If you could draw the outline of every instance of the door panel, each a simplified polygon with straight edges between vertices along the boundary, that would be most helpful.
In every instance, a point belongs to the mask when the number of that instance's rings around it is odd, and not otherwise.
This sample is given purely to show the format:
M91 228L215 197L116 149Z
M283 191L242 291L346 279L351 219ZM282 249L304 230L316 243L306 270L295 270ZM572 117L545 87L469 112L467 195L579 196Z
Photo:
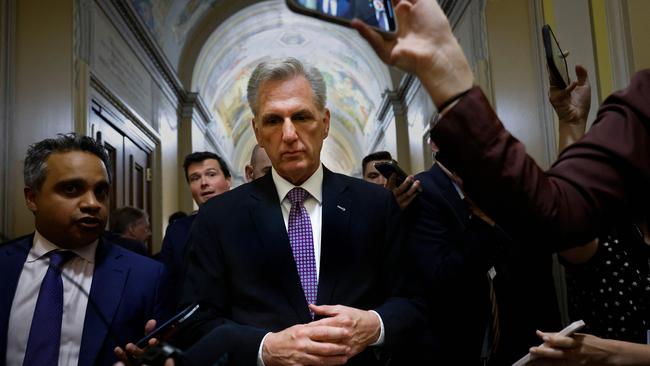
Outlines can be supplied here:
M89 117L93 137L102 143L108 152L111 163L111 170L112 182L110 196L110 208L111 212L117 208L128 206L136 207L146 211L151 220L151 183L147 173L150 171L151 151L137 144L125 131L133 131L124 122L120 123L114 116L109 114L96 104L93 104ZM151 239L147 244L149 252L151 253Z

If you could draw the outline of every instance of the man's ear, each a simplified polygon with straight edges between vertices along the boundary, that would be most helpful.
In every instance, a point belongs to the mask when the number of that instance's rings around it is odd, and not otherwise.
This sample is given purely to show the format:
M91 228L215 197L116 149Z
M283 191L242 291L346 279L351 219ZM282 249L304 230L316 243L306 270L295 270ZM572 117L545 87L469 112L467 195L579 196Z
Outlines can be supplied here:
M255 135L257 142L260 147L264 147L261 143L259 138L259 134L258 129L255 122L255 118L254 116L251 120L251 125Z
M232 185L232 177L227 177L226 180L228 185L228 189L229 191Z
M328 108L325 108L324 113L323 122L325 123L325 127L324 134L323 138L326 138L328 136L330 125L330 112Z
M28 186L24 186L24 195L26 203L27 208L34 213L38 212L37 201L37 194L35 190Z
M253 167L249 164L248 163L245 167L245 177L247 182L249 182L253 180Z

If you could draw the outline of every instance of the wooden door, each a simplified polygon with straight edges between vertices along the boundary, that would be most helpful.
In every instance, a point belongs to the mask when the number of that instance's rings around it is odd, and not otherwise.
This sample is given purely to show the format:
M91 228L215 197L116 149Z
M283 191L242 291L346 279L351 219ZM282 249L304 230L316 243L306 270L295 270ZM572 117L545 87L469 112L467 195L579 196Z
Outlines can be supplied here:
M93 103L90 114L91 133L96 140L101 142L107 150L111 164L111 173L112 179L109 208L111 212L117 208L128 206L136 207L146 211L151 220L152 215L151 198L152 191L151 180L151 156L152 152L142 141L142 137L134 134L134 127L126 120L115 116L96 103ZM151 238L148 244L148 249L151 254Z

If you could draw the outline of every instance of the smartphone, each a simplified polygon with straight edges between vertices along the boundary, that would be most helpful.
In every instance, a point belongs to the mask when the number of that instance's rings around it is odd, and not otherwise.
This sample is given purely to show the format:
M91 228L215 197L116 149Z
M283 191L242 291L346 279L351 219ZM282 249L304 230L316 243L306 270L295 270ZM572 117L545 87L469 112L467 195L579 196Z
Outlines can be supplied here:
M313 17L326 21L331 22L349 27L352 19L357 18L369 25L379 32L385 39L393 39L397 30L397 25L391 0L286 0L287 6L294 12Z
M408 176L399 166L395 160L391 160L389 161L385 161L375 162L374 166L386 179L390 179L391 175L394 174L396 175L396 182L397 186L400 186Z
M585 322L581 319L570 324L559 332L558 331L557 335L562 336L570 336L585 326ZM513 364L512 366L524 366L531 361L531 357L530 352ZM540 347L544 346L542 344Z
M184 309L180 312L158 327L137 342L136 345L139 348L145 348L151 338L160 338L160 336L165 335L171 329L179 325L187 319L198 310L200 304L192 304Z
M564 90L570 83L568 68L566 60L566 55L560 47L558 42L551 28L547 23L542 28L542 35L546 60L549 72L552 80L552 84Z

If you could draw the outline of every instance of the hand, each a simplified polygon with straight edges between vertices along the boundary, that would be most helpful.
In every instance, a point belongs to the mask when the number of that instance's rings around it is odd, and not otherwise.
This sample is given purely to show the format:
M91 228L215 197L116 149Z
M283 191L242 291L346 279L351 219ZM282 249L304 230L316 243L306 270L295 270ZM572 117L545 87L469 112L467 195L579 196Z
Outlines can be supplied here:
M558 151L562 151L565 148L581 138L585 132L590 105L591 95L591 90L586 69L580 65L576 65L577 81L572 82L565 90L553 85L551 79L551 86L549 92L549 99L555 110L558 115L559 123Z
M349 332L345 328L320 325L315 322L308 324L301 324L293 326L277 333L270 333L264 340L262 350L262 358L265 366L284 365L342 365L348 361L349 347L345 345L350 336Z
M556 335L556 334L537 331L537 335L544 340L544 345L539 347L531 347L530 352L533 360L528 365L590 365L607 365L610 353L605 346L605 340L591 335L577 333L570 337Z
M369 345L376 342L380 338L381 328L380 321L377 315L367 311L341 305L325 305L317 306L310 303L309 307L312 312L317 315L324 316L324 318L310 324L313 325L326 325L346 329L350 336L347 342L349 349L348 356L351 357L361 352Z
M581 124L585 127L590 107L591 97L591 88L589 83L587 70L581 65L576 65L575 69L577 80L572 82L566 89L562 89L553 84L553 80L549 79L551 83L549 93L549 99L558 116L560 123Z
M462 50L451 30L449 23L443 11L435 0L402 0L393 2L397 5L394 9L398 25L398 30L395 39L386 40L378 33L358 19L352 20L352 25L370 44L380 58L389 65L393 65L418 77L437 106L473 86L473 74Z
M390 189L393 193L400 209L403 210L411 203L419 192L420 184L419 180L414 181L414 177L410 175L403 181L401 185L396 186L396 175L393 173L387 182L386 188ZM412 181L413 183L409 188Z
M114 353L119 360L124 363L128 365L130 364L130 358L138 358L143 354L144 350L138 347L132 343L128 343L125 347L126 351L119 346L114 349ZM145 334L148 334L156 328L156 320L150 319L145 325ZM158 340L155 338L151 338L149 341L148 346L152 346L157 344Z

